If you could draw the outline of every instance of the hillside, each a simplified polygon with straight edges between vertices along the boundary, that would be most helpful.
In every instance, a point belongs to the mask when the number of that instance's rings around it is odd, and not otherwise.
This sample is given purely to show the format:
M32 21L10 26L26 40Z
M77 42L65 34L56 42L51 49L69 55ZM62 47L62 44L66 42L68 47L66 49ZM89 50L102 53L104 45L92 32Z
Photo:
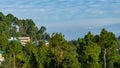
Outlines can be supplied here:
M4 15L1 11L0 16L0 65L1 63L0 68L104 68L120 68L120 57L118 51L120 50L118 46L120 42L118 42L118 38L116 38L115 34L108 29L112 29L117 30L118 24L115 24L116 27L114 27L114 25L105 26L108 30L108 31L104 28L103 27L101 31L101 27L95 28L97 29L93 28L88 30L88 33L83 30L81 34L85 37L81 38L79 38L76 40L66 40L64 35L61 34L63 33L53 33L50 37L49 33L46 32L46 30L45 26L41 26L41 27L39 30L36 26L32 19L19 19L13 15L12 14ZM19 39L28 38L29 42L28 42L23 46L20 40L15 40L9 41L11 37L17 39ZM77 29L74 34L70 35L68 30L68 32L69 36L66 37L70 38L68 37L80 36L76 34L78 29ZM91 33L95 30L100 29L100 31L99 32L98 30L99 34L93 34ZM88 34L83 34L86 33Z
M46 29L43 25L39 30L38 28L32 19L19 19L16 17L13 16L15 15L9 14L5 16L1 11L0 13L0 35L7 35L8 39L10 37L30 37L32 41L43 40L48 40L50 36L49 35L46 31Z

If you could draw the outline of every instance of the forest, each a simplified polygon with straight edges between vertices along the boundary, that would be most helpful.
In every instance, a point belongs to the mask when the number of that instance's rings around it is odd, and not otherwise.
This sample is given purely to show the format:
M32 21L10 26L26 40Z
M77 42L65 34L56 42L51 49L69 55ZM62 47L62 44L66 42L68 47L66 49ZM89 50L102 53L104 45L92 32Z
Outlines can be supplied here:
M5 59L1 64L0 68L120 68L120 36L118 37L117 38L113 32L110 32L105 29L106 28L101 29L101 32L97 35L95 35L90 32L88 32L85 36L84 34L84 38L78 38L77 40L73 40L69 41L65 39L64 35L61 33L56 33L56 32L50 35L47 31L46 33L46 27L41 25L41 26L40 30L36 25L32 19L19 19L13 15L11 14L4 15L1 11L0 14L0 51ZM31 41L24 46L18 41L12 40L14 41L9 41L7 40L11 37L30 37ZM50 44L46 45L46 42Z

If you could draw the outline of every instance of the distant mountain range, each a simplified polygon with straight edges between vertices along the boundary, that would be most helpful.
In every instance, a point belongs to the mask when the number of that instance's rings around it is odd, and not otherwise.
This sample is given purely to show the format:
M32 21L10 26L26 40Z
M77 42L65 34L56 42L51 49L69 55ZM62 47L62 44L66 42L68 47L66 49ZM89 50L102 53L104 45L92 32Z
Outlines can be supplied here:
M113 32L116 36L117 38L120 34L120 23L116 23L118 24L114 24L102 26L104 27L109 31Z
M107 31L112 32L116 35L116 37L120 36L120 23L118 23L116 24L107 25L96 27L92 27L87 29L85 28L80 28L79 26L79 28L68 31L62 32L65 36L65 37L68 41L69 40L73 39L71 40L76 39L80 37L82 37L80 38L84 37L85 33L86 35L88 31L89 33L89 31L95 35L98 34L100 34L102 28L105 28Z

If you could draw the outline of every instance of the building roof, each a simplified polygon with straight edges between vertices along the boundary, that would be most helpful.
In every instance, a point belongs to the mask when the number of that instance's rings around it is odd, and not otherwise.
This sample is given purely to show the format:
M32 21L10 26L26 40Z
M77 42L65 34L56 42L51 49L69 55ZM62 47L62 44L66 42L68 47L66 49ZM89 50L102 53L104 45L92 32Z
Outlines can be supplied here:
M30 37L17 37L20 39L30 39Z
M1 54L5 53L5 51L0 51L0 55Z

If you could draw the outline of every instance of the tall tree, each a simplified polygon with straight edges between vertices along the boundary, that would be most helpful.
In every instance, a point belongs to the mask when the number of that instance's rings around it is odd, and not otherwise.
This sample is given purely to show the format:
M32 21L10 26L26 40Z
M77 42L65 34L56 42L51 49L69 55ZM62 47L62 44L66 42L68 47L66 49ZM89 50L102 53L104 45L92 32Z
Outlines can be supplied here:
M44 26L40 26L42 27L38 30L37 35L38 36L36 36L38 41L49 41L50 40L50 36L46 31L46 27Z
M34 44L30 43L28 43L24 48L24 55L26 56L26 60L24 65L23 68L38 68L38 62L36 56L37 58L37 50L38 50Z
M99 60L100 48L94 41L94 37L89 31L87 35L86 34L84 38L80 40L80 38L78 41L79 45L77 51L79 55L79 60L82 65L83 68L93 68L100 67L100 64L98 62Z
M6 49L7 51L6 52L8 55L7 59L8 57L10 62L11 60L11 62L8 63L11 64L12 62L12 67L10 68L14 67L12 68L16 68L17 67L16 62L17 55L21 54L22 52L22 46L20 42L15 41L11 41L8 45Z
M103 51L102 50L103 54L104 66L104 68L106 68L106 66L109 67L107 66L112 66L112 68L115 61L115 59L117 56L117 49L116 51L117 47L117 40L115 36L112 32L108 32L107 30L103 29L102 30L100 34L100 45ZM113 62L110 62L111 61Z
M6 36L4 35L0 35L0 50L5 50L8 44L8 40Z
M72 46L68 44L66 40L65 40L63 35L61 34L56 33L52 34L52 38L51 36L49 47L50 45L50 49L49 53L50 51L49 56L51 57L51 61L50 64L52 64L52 67L61 68L61 67L66 68L73 68L71 67L79 68L80 66L80 65L76 57L77 57L76 51Z

